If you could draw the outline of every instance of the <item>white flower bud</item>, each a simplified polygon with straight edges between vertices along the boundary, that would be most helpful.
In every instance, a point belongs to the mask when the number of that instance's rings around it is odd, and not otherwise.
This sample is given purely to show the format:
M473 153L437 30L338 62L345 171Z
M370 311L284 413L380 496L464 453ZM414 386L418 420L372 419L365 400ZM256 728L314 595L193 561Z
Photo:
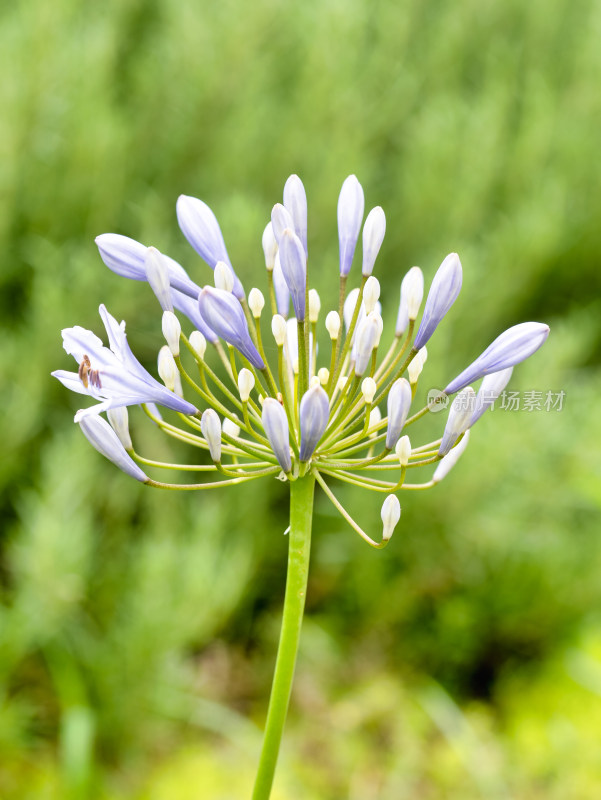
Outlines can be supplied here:
M207 342L205 337L200 331L196 330L191 333L189 338L189 342L191 346L197 355L202 361L206 352Z
M271 325L274 338L279 347L283 346L286 340L286 336L287 328L286 321L283 316L277 314L273 316Z
M238 388L241 400L243 403L248 402L251 392L255 385L255 379L253 373L246 368L242 368L238 374Z
M262 239L262 243L265 259L266 269L270 272L274 270L275 259L278 247L273 231L272 223L270 221L265 228Z
M175 361L170 349L166 345L160 348L158 356L158 372L161 379L167 388L171 391L175 391L179 375Z
M401 509L399 501L396 495L388 495L383 503L381 511L381 517L383 524L383 533L382 537L383 541L388 541L391 537L395 528L399 521L401 516Z
M412 267L403 280L404 288L406 292L406 299L408 316L409 320L414 320L417 318L423 297L424 289L424 279L422 271L419 267Z
M128 409L124 406L112 408L107 410L107 417L109 422L126 451L132 451L133 447L128 424Z
M321 306L320 298L318 293L314 288L309 291L309 320L312 324L317 322Z
M361 389L365 402L369 404L373 401L377 388L375 380L370 377L368 377L363 380L361 385Z
M325 325L328 332L332 340L336 340L339 334L341 324L339 315L337 311L331 311L326 315Z
M381 421L382 417L380 409L376 406L377 407L372 408L369 415L369 421L368 426L369 438L373 438L377 435L377 431L373 430Z
M432 480L435 484L441 481L455 465L466 448L470 437L470 430L467 430L460 441L455 447L451 449L449 453L442 458L435 471Z
M248 298L248 304L252 314L255 319L260 318L265 302L264 296L260 290L256 288L252 288L249 293Z
M371 210L367 217L363 230L363 259L362 272L363 276L371 275L377 255L379 251L385 234L386 224L385 214L382 208L378 206Z
M428 354L427 348L428 347L424 346L419 350L419 354L421 359L422 367L424 366L427 360Z
M362 376L367 368L374 349L381 335L381 331L379 315L373 313L365 317L357 329L355 345L353 350L355 363L354 368L356 376Z
M412 450L409 436L404 434L398 441L395 447L395 451L396 455L399 460L401 467L407 467Z
M329 369L324 367L323 367L318 370L317 378L318 377L321 385L324 386L328 383L329 379Z
M379 345L383 330L383 321L380 312L378 308L375 313L375 316L378 323L378 333L375 344L376 349ZM380 307L380 304L378 302L377 307Z
M167 310L163 312L162 323L162 329L163 335L171 352L174 356L178 356L180 351L180 347L181 325L178 319L172 311Z
M209 450L212 460L219 463L221 459L221 425L219 417L215 410L210 408L204 411L201 418L201 431L209 446Z
M365 284L363 296L363 302L366 314L371 313L375 308L376 303L380 296L380 285L378 279L371 275L370 274Z
M409 376L409 380L412 385L416 384L421 373L423 368L423 363L420 350L414 357L407 367L408 374Z
M223 421L222 427L223 433L231 437L235 438L239 436L241 430L240 426L228 418L226 416Z
M163 310L173 311L170 283L167 261L163 255L154 247L149 247L146 251L144 262L147 281L155 294Z
M222 261L218 261L214 270L214 282L216 288L224 291L231 292L233 291L235 281L235 277L233 271L229 265Z
M342 375L338 377L337 386L337 390L341 392L345 389L348 380L347 376Z

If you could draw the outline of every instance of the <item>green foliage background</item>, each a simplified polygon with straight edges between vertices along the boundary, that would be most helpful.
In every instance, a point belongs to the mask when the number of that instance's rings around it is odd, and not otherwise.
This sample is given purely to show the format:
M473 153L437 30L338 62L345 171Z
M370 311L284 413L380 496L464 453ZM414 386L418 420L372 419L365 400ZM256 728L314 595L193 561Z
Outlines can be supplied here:
M444 383L508 325L526 319L546 320L553 326L548 345L514 375L512 390L566 391L562 412L494 412L480 421L461 464L435 492L404 499L402 523L385 553L370 552L318 496L308 612L288 733L275 795L280 800L396 800L404 798L598 798L601 782L598 731L601 724L600 347L601 169L597 150L601 112L601 5L593 1L359 0L220 2L23 0L0 9L0 198L2 386L0 497L3 524L0 572L0 797L4 798L180 800L248 797L265 710L284 584L286 497L279 483L252 484L218 496L164 496L134 484L90 449L71 421L79 402L48 376L51 369L68 366L58 331L77 323L101 332L96 310L101 301L126 324L134 351L152 367L161 340L159 311L148 286L120 280L101 264L92 238L112 230L155 245L183 263L201 284L211 276L178 231L173 207L180 192L203 197L219 216L233 262L246 287L264 284L260 235L289 173L301 174L309 197L309 249L324 307L337 295L336 201L341 181L352 171L361 179L369 206L384 206L389 227L377 268L386 316L395 317L400 277L415 263L431 278L445 253L458 250L466 272L462 296L431 342L426 388ZM144 453L179 455L132 413L135 440ZM379 499L340 493L365 526L378 522Z

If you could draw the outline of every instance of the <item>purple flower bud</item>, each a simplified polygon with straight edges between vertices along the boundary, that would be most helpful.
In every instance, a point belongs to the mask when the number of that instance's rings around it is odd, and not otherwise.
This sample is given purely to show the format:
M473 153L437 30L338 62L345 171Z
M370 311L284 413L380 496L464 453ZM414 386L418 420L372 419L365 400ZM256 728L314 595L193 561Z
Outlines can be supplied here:
M501 393L505 388L512 374L513 366L495 373L492 373L484 377L479 390L476 396L475 407L470 423L470 427L490 408Z
M207 264L213 269L220 260L231 266L231 262L229 258L219 224L214 214L207 204L197 198L182 195L177 199L176 210L179 226L189 243ZM244 299L244 291L238 278L235 277L234 294L240 299Z
M307 202L306 193L302 181L298 176L293 174L288 179L285 184L283 196L284 206L289 213L293 221L294 227L294 231L301 241L306 255L307 251Z
M300 454L300 460L306 462L312 455L327 427L329 416L329 400L326 392L317 381L302 397L300 405L300 429L301 433Z
M385 214L382 208L378 206L371 210L366 219L363 231L363 255L362 272L363 276L370 276L373 270L374 264L382 244L386 228L386 221Z
M278 312L282 317L287 318L289 313L290 301L290 292L282 271L279 250L276 254L273 272L273 282Z
M355 175L350 175L344 182L339 196L337 214L338 212L338 224L340 251L340 276L347 276L350 270L361 226L364 210L364 195L362 187Z
M549 327L545 324L533 322L527 322L513 326L504 332L469 366L446 387L444 391L449 395L458 391L470 383L489 373L494 373L521 362L538 350L545 342L549 333Z
M404 378L400 378L394 382L389 392L387 402L388 421L386 439L386 449L390 450L394 449L400 437L408 415L412 399L411 387L408 381Z
M304 321L305 315L306 265L306 254L300 239L291 229L287 228L283 232L280 238L279 254L282 272L290 293L295 314L298 321Z
M443 457L449 452L459 437L469 428L471 419L475 406L475 393L471 386L462 390L452 402L438 454Z
M154 247L149 247L146 252L145 259L145 268L147 280L149 284L156 296L163 311L173 311L173 307L167 262L163 255Z
M98 415L90 415L82 418L79 422L80 427L85 436L95 449L112 462L128 475L143 483L149 480L147 476L133 460L126 451L118 436L108 422Z
M450 452L442 458L435 471L432 480L435 484L441 481L455 465L466 448L468 444L470 435L470 430L467 430L460 442L456 446L452 448Z
M221 423L218 415L214 409L210 408L203 412L201 419L201 431L209 446L210 456L214 462L220 462L221 458Z
M289 211L281 204L279 203L273 206L271 218L273 233L279 247L281 236L286 228L294 229L294 221Z
M240 303L233 294L205 285L199 296L199 306L200 312L207 323L217 335L236 348L246 357L255 368L263 370L265 365L250 336L248 326Z
M444 259L433 280L427 298L420 326L414 344L414 349L421 349L431 337L438 325L454 303L460 291L462 283L462 270L459 258L456 253L451 253Z
M354 367L355 375L362 376L367 368L373 351L378 341L381 334L380 319L379 315L375 312L366 316L358 326L353 349L354 358L355 362Z
M289 440L289 431L286 413L282 405L275 398L265 398L262 410L262 421L265 432L276 457L283 471L287 474L292 470Z
M139 281L147 281L145 262L148 247L128 237L110 233L97 236L95 240L102 259L107 267L120 276ZM187 295L196 300L201 288L191 280L184 269L175 261L163 254L163 260L167 267L170 285L174 289Z
M179 292L172 290L172 299L174 308L183 313L203 335L205 339L213 344L217 342L219 337L207 324L200 312L198 298L193 299L190 297Z

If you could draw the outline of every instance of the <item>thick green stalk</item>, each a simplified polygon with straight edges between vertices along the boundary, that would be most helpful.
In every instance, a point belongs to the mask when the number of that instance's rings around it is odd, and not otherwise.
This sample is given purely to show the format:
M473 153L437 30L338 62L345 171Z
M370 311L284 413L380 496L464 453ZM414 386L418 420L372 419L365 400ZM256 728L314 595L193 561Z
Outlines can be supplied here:
M309 474L290 483L290 522L288 567L282 625L262 749L252 800L267 800L270 796L279 750L291 692L305 603L309 564L315 478Z

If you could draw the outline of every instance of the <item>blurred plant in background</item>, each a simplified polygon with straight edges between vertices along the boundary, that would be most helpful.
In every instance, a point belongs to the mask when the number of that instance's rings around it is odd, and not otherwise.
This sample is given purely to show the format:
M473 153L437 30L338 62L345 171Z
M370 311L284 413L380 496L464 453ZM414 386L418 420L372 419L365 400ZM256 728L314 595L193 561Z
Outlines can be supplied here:
M599 395L600 198L595 119L599 116L601 8L593 1L490 5L473 2L306 3L293 14L277 3L223 4L112 2L93 7L61 0L50 6L31 0L2 9L0 21L2 115L0 121L3 364L2 601L0 608L0 793L4 797L228 797L234 764L244 792L252 775L262 704L277 627L285 548L286 508L277 485L260 493L241 485L228 506L144 494L91 455L70 424L71 403L46 378L60 354L51 332L94 315L98 297L111 296L148 366L161 341L152 293L101 271L89 241L108 225L183 260L186 244L176 239L169 201L181 192L213 198L241 280L249 283L263 257L255 237L290 169L303 174L315 218L325 220L309 243L328 265L336 263L333 188L353 169L394 220L378 260L383 285L407 272L410 257L429 270L453 246L468 269L454 328L429 351L429 368L440 384L508 324L530 317L550 320L555 335L532 369L525 365L514 388L567 393L562 412L494 412L482 420L461 471L440 487L426 525L409 498L403 509L404 530L383 559L350 539L327 505L318 502L314 557L300 670L317 678L297 686L279 796L396 798L411 775L415 793L449 796L596 797L601 769L592 740L600 719L599 530L601 423L592 411ZM136 440L166 461L181 454L135 425ZM351 512L375 518L380 505L346 492L341 498ZM384 313L393 313L399 298L384 296ZM317 276L323 304L336 302Z

